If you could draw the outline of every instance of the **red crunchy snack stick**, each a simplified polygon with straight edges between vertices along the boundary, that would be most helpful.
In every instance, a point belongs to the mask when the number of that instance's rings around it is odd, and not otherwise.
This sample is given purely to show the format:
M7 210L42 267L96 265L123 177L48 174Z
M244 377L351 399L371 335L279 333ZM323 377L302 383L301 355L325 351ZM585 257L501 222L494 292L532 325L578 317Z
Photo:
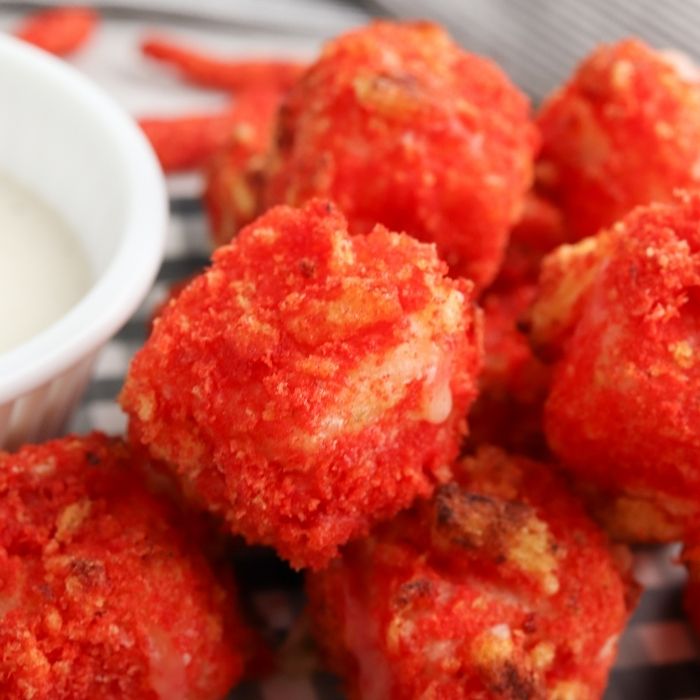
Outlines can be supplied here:
M238 617L232 593L214 575L200 551L199 544L185 533L184 512L164 494L148 491L127 447L120 441L93 434L83 438L71 437L21 449L17 454L0 453L0 690L3 700L70 700L96 698L107 700L150 700L170 698L217 700L240 678L250 636Z
M549 381L549 368L534 356L526 334L518 327L535 297L536 289L535 285L525 285L510 290L489 292L480 302L484 311L484 365L479 380L479 395L472 408L469 420L470 428L469 442L473 445L488 443L495 444L517 453L540 457L547 455L543 431L542 414Z
M39 11L27 18L15 32L15 36L44 50L59 56L66 56L78 50L87 42L94 32L100 18L95 11L84 7L66 7Z
M627 572L630 555L624 550L612 554L606 539L549 467L487 447L455 470L459 482L440 487L434 498L398 515L394 521L377 527L368 539L349 544L327 570L309 575L307 582L316 637L335 671L342 675L351 699L377 698L388 700L428 698L497 700L523 698L600 699L636 592Z
M145 55L173 66L189 81L199 85L234 91L241 91L253 89L265 89L277 91L286 91L298 78L304 70L304 65L296 61L271 59L257 60L224 60L215 58L182 46L171 40L153 37L143 41L141 48Z
M250 92L241 94L231 108L221 113L168 118L141 118L139 123L154 149L164 170L170 172L197 168L205 163L217 152L231 143L246 142L247 138L257 143L259 133L268 133L279 99L278 94L269 92Z
M238 121L234 109L217 114L180 116L171 118L140 118L139 124L154 149L164 171L173 172L197 168L229 141Z
M680 537L688 524L700 518L700 362L697 355L700 336L700 194L683 194L675 202L634 209L620 224L573 246L562 246L544 261L538 299L531 314L533 342L555 365L545 411L545 428L549 446L565 467L594 492L593 504L608 528L617 537L633 541L672 541Z
M529 119L528 101L491 61L462 51L440 28L427 22L399 23L383 21L345 34L327 44L322 54L288 93L281 112L268 175L265 204L298 204L315 195L334 199L348 218L352 233L367 233L377 222L435 244L454 274L467 276L481 289L493 279L501 263L510 227L519 214L523 198L530 184L537 135Z
M169 463L188 490L250 542L272 546L295 566L323 567L348 539L366 533L373 523L389 517L446 478L466 427L465 414L475 394L475 377L480 364L480 317L473 307L471 282L449 279L433 248L379 226L367 236L350 237L343 216L329 203L317 199L299 210L281 206L269 211L214 254L212 268L198 277L165 309L148 341L132 362L120 400L130 418L130 437L148 448L152 455Z
M546 101L537 118L544 142L537 171L538 186L561 208L573 240L596 233L600 228L613 224L635 206L655 201L670 201L675 189L695 186L700 183L700 163L697 146L700 139L700 74L687 58L654 50L637 40L627 40L614 44L601 46L585 59L569 82Z

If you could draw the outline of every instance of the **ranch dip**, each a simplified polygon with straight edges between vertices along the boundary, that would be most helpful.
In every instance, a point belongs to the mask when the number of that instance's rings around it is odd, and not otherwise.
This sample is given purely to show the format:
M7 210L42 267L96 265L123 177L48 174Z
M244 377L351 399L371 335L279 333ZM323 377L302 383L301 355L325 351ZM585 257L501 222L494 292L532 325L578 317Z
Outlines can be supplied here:
M34 336L60 318L83 296L90 286L91 278L88 261L75 236L59 215L34 194L0 174L0 353L11 349Z

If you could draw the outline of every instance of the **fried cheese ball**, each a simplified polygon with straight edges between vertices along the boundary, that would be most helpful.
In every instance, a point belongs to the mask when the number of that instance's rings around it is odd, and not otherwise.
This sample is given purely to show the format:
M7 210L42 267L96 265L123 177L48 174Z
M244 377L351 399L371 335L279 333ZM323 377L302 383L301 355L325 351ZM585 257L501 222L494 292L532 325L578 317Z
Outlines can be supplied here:
M633 541L671 541L681 536L685 526L700 516L700 291L700 194L681 194L672 204L657 204L633 210L621 223L573 246L563 246L545 260L537 299L531 315L533 344L555 364L545 408L545 430L550 448L566 468L585 484L597 511L615 537Z
M535 297L536 289L535 285L523 285L508 291L491 291L483 297L481 303L484 313L484 358L483 369L479 378L479 395L470 412L469 423L470 428L469 441L473 446L485 443L495 444L517 453L540 457L547 453L543 434L542 413L548 387L550 369L534 355L526 335L518 326L520 318L524 316Z
M473 398L481 353L480 316L473 306L471 281L450 279L432 247L378 226L367 236L350 237L343 215L330 203L315 199L301 209L273 208L214 254L212 267L183 290L155 322L153 332L131 366L120 401L130 416L131 438L174 467L189 492L227 520L232 530L254 543L272 546L296 567L324 565L348 539L365 533L374 522L387 518L446 479L466 427L465 414Z
M23 447L17 454L0 453L0 696L6 700L173 700L219 700L240 677L250 635L237 616L231 591L218 581L196 544L181 530L183 513L165 497L148 492L125 444L96 433L83 438L69 437L40 445Z
M351 233L367 233L378 223L437 245L439 255L450 265L453 274L469 277L481 289L494 278L502 259L510 226L516 220L532 178L532 164L538 136L530 121L528 101L492 61L462 51L439 26L430 23L378 21L328 42L321 55L288 94L279 115L276 138L270 158L264 199L267 204L298 204L316 195L333 199L348 218Z
M542 136L542 150L536 169L538 187L561 208L572 240L591 235L620 219L634 206L671 200L674 189L700 185L700 162L697 145L700 140L700 74L687 58L679 54L654 50L637 39L631 39L597 48L579 67L569 82L546 101L537 117Z
M432 500L424 501L377 528L367 540L351 543L326 571L310 574L307 584L316 636L332 667L343 676L351 698L355 700L413 700L420 697L451 700L516 700L522 698L557 700L592 700L601 697L634 594L627 575L628 552L613 553L604 537L550 467L485 446L475 457L464 460L455 474L460 482L441 486Z

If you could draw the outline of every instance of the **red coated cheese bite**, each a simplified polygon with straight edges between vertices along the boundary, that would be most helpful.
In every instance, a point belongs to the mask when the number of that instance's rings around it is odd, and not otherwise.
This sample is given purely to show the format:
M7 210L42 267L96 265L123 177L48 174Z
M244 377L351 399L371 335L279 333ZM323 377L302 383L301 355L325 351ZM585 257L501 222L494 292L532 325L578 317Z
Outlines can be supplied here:
M684 193L673 202L637 208L615 226L576 244L559 248L544 261L537 301L531 314L531 340L541 353L555 364L545 410L545 432L550 447L560 461L590 492L592 504L614 536L630 541L671 541L682 536L685 527L700 516L700 363L697 358L700 333L700 195Z
M271 545L296 567L325 565L341 545L410 504L417 496L430 494L437 483L449 479L450 467L466 429L466 412L476 393L475 380L481 361L480 315L472 304L472 283L448 278L446 265L437 258L434 248L378 226L368 235L349 236L344 218L331 203L315 199L300 210L282 206L269 211L214 254L212 267L182 290L154 323L153 333L132 363L120 401L130 416L131 439L146 446L153 456L170 464L187 490L252 543Z
M96 433L83 438L69 437L39 445L23 447L17 454L0 453L0 696L6 700L169 700L176 698L219 700L241 676L251 638L237 614L232 590L214 575L195 540L187 535L181 521L186 514L165 496L148 491L125 443Z
M348 218L350 233L369 233L377 223L437 245L439 255L449 263L452 273L469 277L481 289L493 280L501 262L511 224L516 220L532 178L532 163L538 137L530 121L528 101L493 62L461 50L440 27L426 22L403 23L382 21L352 31L329 42L319 57L294 85L282 104L272 149L268 156L262 189L255 173L233 156L226 190L219 189L222 168L211 170L209 202L216 241L230 240L230 221L247 223L248 204L257 205L259 212L276 204L298 205L316 196L332 199Z
M550 467L485 446L475 457L465 459L455 471L457 482L441 486L431 500L420 502L391 521L377 527L367 539L349 544L327 570L308 575L308 589L317 639L334 669L341 674L352 700L412 700L419 697L449 700L523 698L594 700L601 697L634 594L625 566L618 564L604 537Z
M568 83L547 99L536 119L542 135L542 151L536 167L538 189L562 209L566 228L573 241L594 234L600 229L611 225L637 205L671 201L675 189L696 187L700 182L700 162L697 145L700 140L700 74L687 57L672 52L656 51L637 39L629 39L613 44L600 46L583 61Z

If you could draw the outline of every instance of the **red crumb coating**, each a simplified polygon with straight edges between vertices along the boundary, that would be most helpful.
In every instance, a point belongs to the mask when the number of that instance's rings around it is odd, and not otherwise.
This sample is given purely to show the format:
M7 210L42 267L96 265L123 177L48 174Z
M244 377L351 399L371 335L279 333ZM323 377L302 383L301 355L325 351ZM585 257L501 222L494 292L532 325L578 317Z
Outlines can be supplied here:
M142 42L141 48L144 55L170 65L177 69L183 78L197 85L237 92L251 90L267 89L273 91L286 91L297 80L304 68L303 64L294 61L268 58L260 59L228 59L216 57L188 47L173 40L160 37L149 37Z
M84 7L63 7L42 10L30 15L14 33L17 37L46 51L62 57L70 55L84 46L94 33L99 22L99 16L95 11Z
M338 546L411 503L416 496L430 494L437 481L446 479L466 427L465 414L475 394L475 376L480 366L480 317L471 303L472 283L446 278L446 266L437 259L434 248L379 227L367 236L350 237L343 216L328 202L313 200L300 210L284 207L272 209L214 254L213 267L193 281L163 312L146 344L133 360L120 401L130 417L130 436L148 447L152 455L171 464L191 491L249 542L270 545L295 566L322 567L336 552Z
M479 395L472 408L469 421L470 431L469 440L471 444L493 443L515 452L534 456L544 456L546 452L542 422L542 413L548 387L550 369L534 356L526 334L518 328L535 296L536 286L525 285L506 291L491 291L480 301L484 312L484 365L479 380Z
M414 700L419 697L446 700L593 700L601 697L636 590L628 578L629 553L611 551L605 538L549 467L488 447L461 463L457 483L440 486L434 498L400 514L393 522L379 526L367 540L350 544L327 570L308 576L308 589L317 639L334 669L342 675L352 700Z
M560 248L545 261L539 296L531 315L533 340L555 363L550 392L545 409L545 431L551 449L575 476L615 500L605 518L615 535L626 539L670 541L682 534L683 527L700 515L700 311L700 194L683 194L671 204L658 204L636 209L613 228L577 244Z
M615 44L601 46L585 59L569 82L546 101L538 116L543 142L537 173L538 186L562 208L573 241L592 234L622 218L635 205L670 201L674 190L700 184L700 163L697 144L700 140L700 75L687 58L678 54L656 51L637 40L626 40Z
M181 530L183 512L164 497L150 494L142 484L142 474L132 467L131 457L124 443L94 433L84 438L70 437L40 445L23 447L17 454L0 453L0 694L4 700L173 700L218 700L241 676L247 632L238 619L231 594L218 583L199 549Z
M453 272L468 277L482 288L493 279L501 262L511 224L518 218L524 194L532 180L532 162L538 137L529 119L529 102L491 61L462 51L439 26L425 22L401 23L384 21L350 32L328 43L319 58L290 91L280 113L275 146L270 160L266 204L297 204L315 195L332 198L347 216L352 233L368 233L377 222L435 244Z

